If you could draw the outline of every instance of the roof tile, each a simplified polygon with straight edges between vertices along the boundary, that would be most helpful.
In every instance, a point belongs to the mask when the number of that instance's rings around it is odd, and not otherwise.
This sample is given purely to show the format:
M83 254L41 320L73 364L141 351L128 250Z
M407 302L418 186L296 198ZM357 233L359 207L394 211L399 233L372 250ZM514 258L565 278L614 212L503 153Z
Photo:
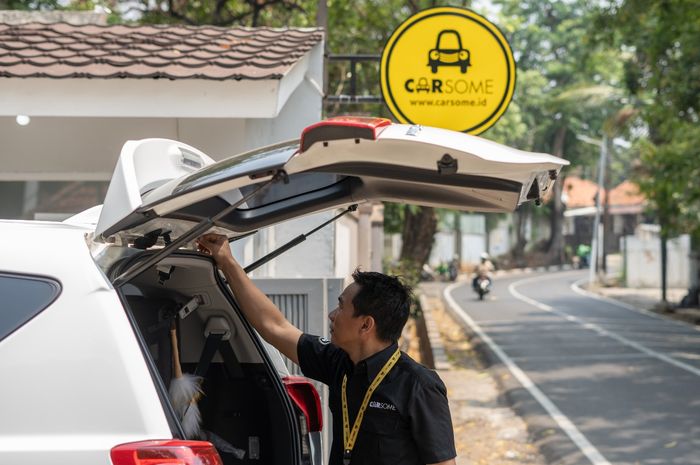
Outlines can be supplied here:
M201 79L226 80L255 79L280 79L296 61L322 40L323 30L314 28L301 29L245 28L223 28L211 26L156 25L140 26L114 25L73 25L65 23L40 24L34 23L12 25L0 23L0 77L82 78Z

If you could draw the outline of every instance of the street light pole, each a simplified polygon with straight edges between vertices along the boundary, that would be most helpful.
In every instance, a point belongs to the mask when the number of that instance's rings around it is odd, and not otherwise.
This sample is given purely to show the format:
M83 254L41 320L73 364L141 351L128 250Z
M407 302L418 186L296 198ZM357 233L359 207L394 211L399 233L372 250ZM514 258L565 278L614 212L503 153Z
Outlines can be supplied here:
M596 206L594 224L592 233L591 250L591 260L589 266L589 285L595 284L597 278L596 274L598 265L600 234L599 235L600 222L602 189L605 167L607 163L607 136L603 134L603 140L598 140L582 135L577 135L577 138L582 141L600 147L600 153L598 167L598 189L596 197Z

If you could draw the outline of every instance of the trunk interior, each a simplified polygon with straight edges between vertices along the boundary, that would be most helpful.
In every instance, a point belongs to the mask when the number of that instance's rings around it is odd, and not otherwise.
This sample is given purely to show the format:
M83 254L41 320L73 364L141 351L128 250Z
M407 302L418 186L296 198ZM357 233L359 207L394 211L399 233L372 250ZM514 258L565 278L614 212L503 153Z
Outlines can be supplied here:
M174 375L171 328L176 327L177 344L182 372L201 375L202 395L197 404L201 413L201 427L203 434L198 438L214 443L225 464L253 463L258 464L287 464L300 461L289 459L301 456L300 435L295 408L289 399L280 378L287 373L280 355L266 352L254 331L242 317L230 293L211 260L199 254L172 254L133 279L119 290L131 313L132 320L143 341L145 355L152 360L151 369L156 384L168 388ZM207 334L222 332L221 327L229 330L231 338L220 340ZM195 299L197 307L183 318L182 308ZM167 393L160 393L166 412L179 416L170 408ZM172 430L175 437L181 436L176 425ZM170 424L177 425L181 420L173 418ZM114 268L124 268L125 263Z

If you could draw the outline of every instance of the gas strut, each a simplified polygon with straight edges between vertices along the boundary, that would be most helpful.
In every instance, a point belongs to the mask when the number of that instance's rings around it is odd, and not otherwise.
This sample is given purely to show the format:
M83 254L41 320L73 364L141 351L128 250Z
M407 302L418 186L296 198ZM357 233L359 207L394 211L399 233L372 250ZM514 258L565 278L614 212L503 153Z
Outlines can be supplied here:
M307 237L350 212L357 210L357 204L353 204L337 215L305 234L301 234L295 238L254 262L244 268L244 272L249 273L288 250L305 241Z

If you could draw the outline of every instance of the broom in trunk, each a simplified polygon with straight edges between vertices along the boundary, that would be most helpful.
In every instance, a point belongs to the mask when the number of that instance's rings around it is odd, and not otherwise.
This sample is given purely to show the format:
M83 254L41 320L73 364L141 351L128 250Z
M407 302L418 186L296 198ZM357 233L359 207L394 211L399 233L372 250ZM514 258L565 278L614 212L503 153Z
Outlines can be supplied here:
M169 388L170 399L175 411L179 418L187 439L195 439L199 438L201 431L201 415L197 403L203 393L200 386L201 378L191 374L182 372L178 348L177 332L174 321L170 331L173 357L173 365L174 375L171 380Z

